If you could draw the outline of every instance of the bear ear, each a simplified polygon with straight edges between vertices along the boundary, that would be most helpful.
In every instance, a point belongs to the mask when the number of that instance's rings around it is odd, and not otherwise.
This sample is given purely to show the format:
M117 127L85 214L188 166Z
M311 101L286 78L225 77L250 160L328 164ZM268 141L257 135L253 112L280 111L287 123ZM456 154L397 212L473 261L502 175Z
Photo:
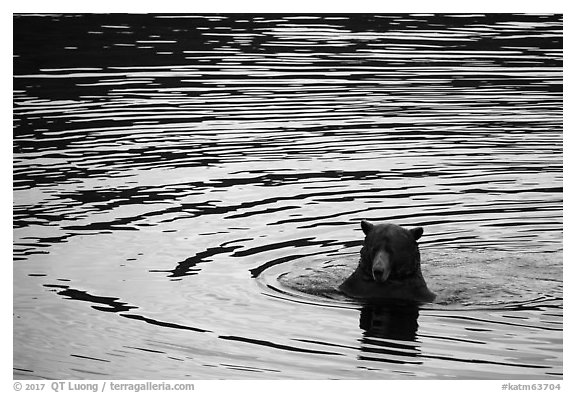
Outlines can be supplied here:
M424 231L422 227L417 227L409 230L414 238L416 240L417 240L423 235L423 231Z
M368 235L372 230L374 226L375 225L365 220L362 220L361 223L361 227L365 235Z

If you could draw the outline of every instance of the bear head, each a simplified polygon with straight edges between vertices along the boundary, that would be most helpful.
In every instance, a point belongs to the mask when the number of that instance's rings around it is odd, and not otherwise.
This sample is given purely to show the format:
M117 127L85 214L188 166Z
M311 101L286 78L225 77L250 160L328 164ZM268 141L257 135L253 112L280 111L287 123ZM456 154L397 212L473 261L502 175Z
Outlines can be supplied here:
M363 219L361 226L365 236L364 243L360 253L359 269L366 280L372 280L379 283L383 283L392 280L400 280L421 275L420 264L420 255L417 240L423 235L423 229L419 227L408 230L397 225L387 223L375 225Z

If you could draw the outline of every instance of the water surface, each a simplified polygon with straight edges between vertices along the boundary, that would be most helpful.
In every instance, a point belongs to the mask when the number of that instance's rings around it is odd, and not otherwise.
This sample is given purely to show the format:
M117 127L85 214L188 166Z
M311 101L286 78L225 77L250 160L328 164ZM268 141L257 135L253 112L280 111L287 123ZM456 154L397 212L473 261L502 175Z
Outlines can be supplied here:
M14 17L14 277L14 377L69 379L348 379L433 378L546 379L563 377L562 184L562 17L557 15L157 15L67 15L18 15ZM360 219L426 228L420 245L425 277L439 301L419 307L394 304L360 304L333 290L355 266L362 240Z

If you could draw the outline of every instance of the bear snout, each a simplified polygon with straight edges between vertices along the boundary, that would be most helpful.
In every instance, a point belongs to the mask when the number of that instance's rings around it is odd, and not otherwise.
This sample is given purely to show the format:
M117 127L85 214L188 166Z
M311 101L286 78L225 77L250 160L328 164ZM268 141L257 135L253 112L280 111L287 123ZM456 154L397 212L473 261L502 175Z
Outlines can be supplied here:
M386 281L391 272L391 264L390 257L389 253L384 250L379 250L376 254L373 261L372 268L372 273L373 277L376 282L382 282Z

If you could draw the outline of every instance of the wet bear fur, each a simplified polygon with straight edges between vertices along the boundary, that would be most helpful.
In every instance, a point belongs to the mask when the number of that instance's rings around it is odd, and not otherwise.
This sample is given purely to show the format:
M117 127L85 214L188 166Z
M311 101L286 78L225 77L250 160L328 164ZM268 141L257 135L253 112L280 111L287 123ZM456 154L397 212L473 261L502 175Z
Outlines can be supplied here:
M360 261L355 271L338 288L346 295L354 298L370 300L385 300L392 299L416 302L431 302L437 296L429 290L423 277L420 264L420 255L417 240L423 235L423 229L419 227L408 230L397 225L388 223L375 225L367 221L362 221L361 226L365 236L364 243L360 253Z

